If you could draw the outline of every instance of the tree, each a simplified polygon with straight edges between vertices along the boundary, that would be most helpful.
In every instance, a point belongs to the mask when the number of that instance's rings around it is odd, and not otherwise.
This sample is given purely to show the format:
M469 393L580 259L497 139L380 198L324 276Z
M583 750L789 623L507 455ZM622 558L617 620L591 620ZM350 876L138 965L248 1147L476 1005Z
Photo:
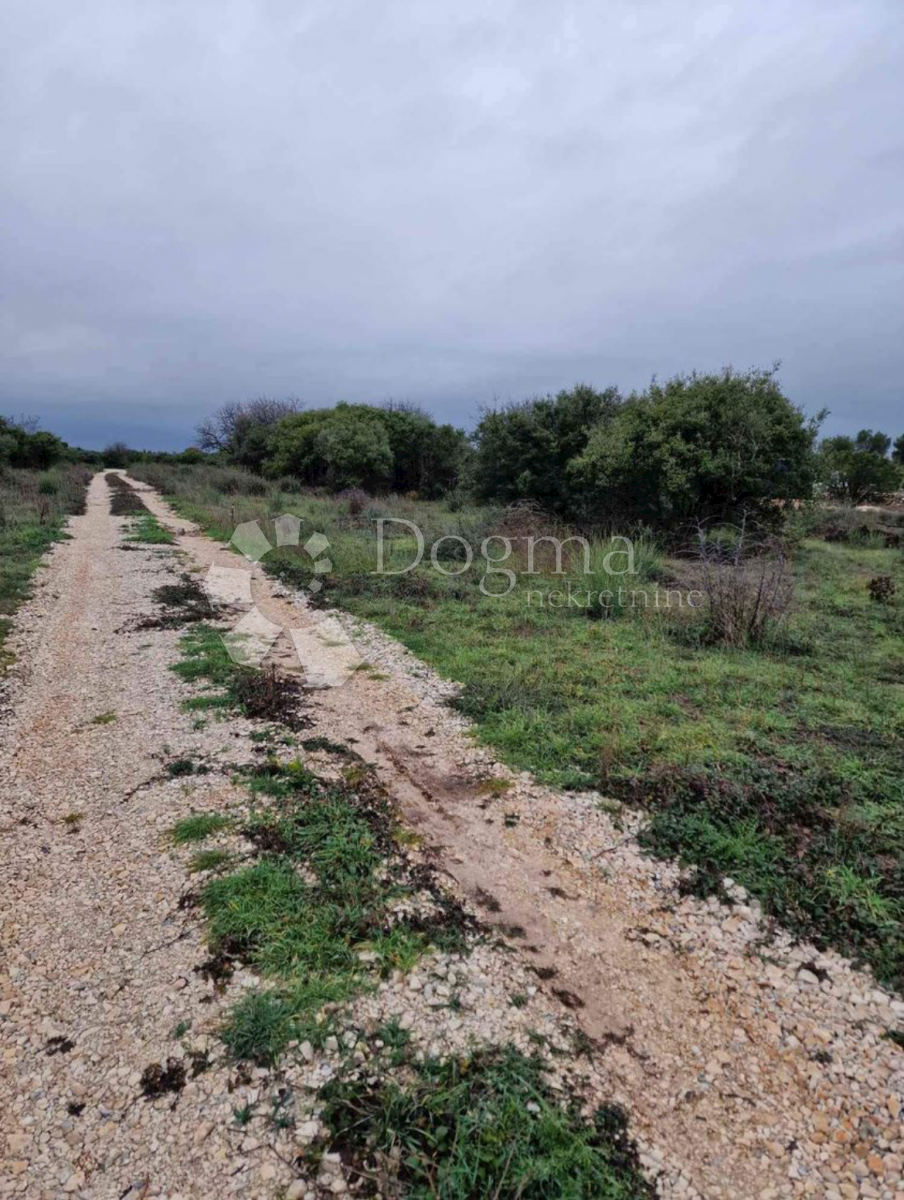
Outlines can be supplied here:
M48 432L37 430L37 420L24 418L19 420L0 418L0 462L14 467L44 470L67 457L68 448L65 442Z
M134 453L123 441L116 441L105 447L102 453L105 466L113 468L126 468L135 457Z
M836 499L855 504L880 502L901 484L901 471L897 463L886 457L891 444L891 438L883 433L862 429L855 438L840 436L825 439L821 444L819 452L819 477L828 495Z
M728 368L719 373L679 375L663 384L654 381L645 393L634 394L617 409L611 421L596 427L583 453L570 464L569 474L587 520L645 524L672 531L691 521L731 521L745 515L768 519L778 515L782 502L810 497L815 476L814 442L823 413L811 421L782 394L774 369L741 373Z
M291 475L308 485L335 488L360 487L370 491L388 489L393 479L393 457L387 433L375 410L362 406L340 404L332 409L311 410L285 417L274 430L267 472L272 475Z
M577 385L573 389L550 396L507 405L484 413L475 433L477 447L473 467L474 487L480 499L505 501L534 500L550 511L572 516L577 506L573 483L567 472L568 463L583 453L594 430L611 422L621 400L614 386L600 392L586 385Z
M378 418L386 431L393 457L393 477L391 487L398 492L415 492L426 498L435 498L455 488L470 450L467 439L463 432L449 425L438 426L428 414L412 405L397 405L390 408L385 406L377 411Z
M203 451L224 453L231 463L259 472L270 451L270 437L276 425L284 418L299 411L302 403L294 398L279 400L266 397L261 397L250 401L226 403L197 426L198 447Z
M891 437L882 432L865 429L858 432L855 441L855 449L859 452L867 452L883 458L887 456L892 444Z
M894 462L901 466L904 466L904 434L900 434L894 443L891 457Z
M468 448L466 435L450 426L437 426L427 414L413 410L341 403L332 408L310 410L285 417L270 434L270 455L264 467L269 475L289 474L306 484L339 489L356 485L369 491L416 491L426 496L438 495L456 486Z

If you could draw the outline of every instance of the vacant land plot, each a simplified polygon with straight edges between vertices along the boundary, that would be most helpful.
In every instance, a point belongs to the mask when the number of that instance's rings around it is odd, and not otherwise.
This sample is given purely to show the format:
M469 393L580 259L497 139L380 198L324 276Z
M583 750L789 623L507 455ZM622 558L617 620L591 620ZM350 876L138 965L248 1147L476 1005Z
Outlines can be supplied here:
M468 568L459 537L477 547L490 535L520 536L510 512L404 500L304 495L234 470L144 467L132 471L173 498L180 511L225 540L242 521L258 520L274 547L263 563L287 582L304 587L314 576L303 542L314 530L328 537L330 566L317 602L338 605L381 626L462 688L457 703L504 760L565 788L590 788L646 808L652 817L644 839L652 852L679 857L695 867L688 886L717 890L725 874L743 884L786 926L870 964L882 980L900 987L904 970L901 933L904 914L904 733L902 729L904 560L895 538L869 531L874 518L795 518L791 541L794 598L785 619L764 646L734 648L710 642L704 607L657 607L652 597L681 583L698 583L686 561L666 559L641 537L633 575L608 580L597 568L616 543L591 546L595 585L643 591L647 596L602 611L570 601L567 584L586 591L587 579L573 558L556 574L554 561L537 559L529 576L523 556L506 564L519 572L515 588L505 596L487 596L501 585L479 554ZM400 573L375 575L377 517L410 520L423 532L426 550L420 567L403 572L418 550L411 527L387 523L387 565ZM302 547L278 546L273 519L287 510L302 518Z

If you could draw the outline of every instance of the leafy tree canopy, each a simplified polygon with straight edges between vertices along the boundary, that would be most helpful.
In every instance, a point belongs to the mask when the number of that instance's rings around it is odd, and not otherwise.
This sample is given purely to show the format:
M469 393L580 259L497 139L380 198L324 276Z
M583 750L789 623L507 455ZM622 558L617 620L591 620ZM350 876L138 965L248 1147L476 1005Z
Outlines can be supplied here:
M284 417L269 434L269 454L264 469L270 475L291 475L308 485L339 489L357 487L373 492L383 491L416 492L427 497L440 495L456 486L469 450L465 434L449 425L437 426L428 414L406 407L385 408L341 403L332 408L309 410Z
M51 433L37 429L34 423L20 422L0 417L0 466L7 465L20 468L29 468L43 470L68 457L69 452L66 443Z
M891 438L884 433L861 429L855 438L840 436L825 439L821 444L819 454L819 477L828 495L836 499L856 504L879 502L902 485L902 471L897 461L886 457L892 444ZM904 443L904 438L899 438L895 445L896 452L900 443Z
M473 467L473 486L480 499L507 502L533 500L554 513L569 514L575 507L574 487L568 473L568 464L585 450L589 438L596 428L606 426L618 407L619 396L616 388L599 391L581 383L569 391L504 406L484 413L475 433L477 449Z
M661 528L676 528L691 520L733 520L744 514L766 517L778 511L780 502L810 496L815 474L814 443L822 414L810 421L780 390L776 368L739 373L728 367L720 373L680 375L632 396L619 406L611 420L596 426L583 453L571 465L569 473L585 519L642 523Z

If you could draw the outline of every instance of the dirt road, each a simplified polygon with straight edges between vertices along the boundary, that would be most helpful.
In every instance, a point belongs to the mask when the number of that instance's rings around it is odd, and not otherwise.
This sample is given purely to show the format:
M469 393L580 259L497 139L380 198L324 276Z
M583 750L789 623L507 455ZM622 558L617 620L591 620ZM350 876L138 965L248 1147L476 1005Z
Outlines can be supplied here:
M349 742L371 763L440 860L453 885L484 919L505 929L522 962L535 971L549 1005L562 1007L598 1044L595 1072L601 1089L628 1108L634 1129L664 1162L667 1194L714 1197L901 1197L903 1052L883 1035L904 1015L904 1006L842 960L780 936L765 944L756 906L743 897L732 909L680 897L676 869L646 860L592 798L557 794L499 766L437 698L443 690L400 649L361 627L355 639L378 671L358 671L344 686L311 694L316 731ZM173 1028L202 1011L196 1053L211 1047L221 1005L229 1004L192 970L205 955L201 930L179 905L188 884L183 863L162 838L177 816L220 802L230 786L221 775L188 783L160 778L163 760L183 754L233 761L251 753L248 722L233 719L198 730L180 704L185 692L167 667L178 658L177 631L129 632L129 619L150 609L150 592L178 566L168 549L125 552L101 475L91 485L87 513L71 522L72 539L55 548L11 643L20 657L0 748L4 959L0 973L0 1034L3 1044L1 1196L205 1196L229 1191L272 1197L285 1177L233 1124L230 1068L225 1062L189 1081L176 1109L140 1098L142 1071L173 1054ZM137 485L192 566L242 567L235 554L188 527L143 485ZM261 613L288 632L319 618L276 588L260 567L250 567L253 599ZM284 670L302 671L287 635L272 652ZM486 779L509 778L511 788L493 799Z

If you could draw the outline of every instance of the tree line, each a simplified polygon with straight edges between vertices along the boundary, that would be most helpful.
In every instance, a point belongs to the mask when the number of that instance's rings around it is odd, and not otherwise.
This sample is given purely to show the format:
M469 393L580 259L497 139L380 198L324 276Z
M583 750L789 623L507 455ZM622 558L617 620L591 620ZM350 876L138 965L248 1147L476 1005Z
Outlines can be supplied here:
M178 454L138 452L116 442L101 452L81 451L26 423L0 418L0 465L45 468L60 460L124 467L137 459L186 463L221 462L272 478L335 491L359 489L371 494L393 492L495 503L529 502L564 520L587 525L643 525L660 530L677 529L688 522L774 516L789 504L819 495L847 503L877 503L904 486L904 438L870 430L818 440L823 413L810 418L785 395L775 368L680 375L624 396L613 386L601 390L582 384L555 394L484 409L473 434L437 421L415 404L340 404L327 408L304 409L298 401L263 398L223 405L197 427L197 444Z
M455 495L493 503L530 502L566 520L587 524L643 524L656 529L675 528L687 522L772 515L790 503L821 495L851 503L877 502L904 485L904 438L864 430L855 437L818 438L824 412L810 418L783 393L776 368L680 375L624 397L614 386L601 390L582 384L555 394L485 409L473 433L442 425L417 406L350 404L304 411L297 401L258 400L224 406L198 428L198 447L228 462L274 478L291 477L305 486L416 494L425 498Z

